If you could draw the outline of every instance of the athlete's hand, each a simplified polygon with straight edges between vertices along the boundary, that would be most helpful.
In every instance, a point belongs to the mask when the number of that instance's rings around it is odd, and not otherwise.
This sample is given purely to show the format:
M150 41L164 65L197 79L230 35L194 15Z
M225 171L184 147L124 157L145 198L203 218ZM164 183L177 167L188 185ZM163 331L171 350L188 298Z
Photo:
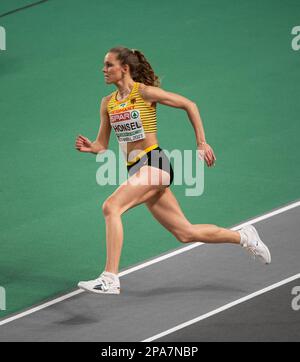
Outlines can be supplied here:
M79 151L82 152L93 152L93 145L91 141L87 138L81 135L79 135L76 140L75 148Z
M106 151L106 149L103 145L96 141L92 142L87 138L81 135L79 135L76 140L75 147L78 151L83 152L88 152L98 154L98 153L102 153Z
M199 158L203 161L203 159L204 159L208 167L215 166L216 158L213 150L209 144L205 143L197 147L198 151Z

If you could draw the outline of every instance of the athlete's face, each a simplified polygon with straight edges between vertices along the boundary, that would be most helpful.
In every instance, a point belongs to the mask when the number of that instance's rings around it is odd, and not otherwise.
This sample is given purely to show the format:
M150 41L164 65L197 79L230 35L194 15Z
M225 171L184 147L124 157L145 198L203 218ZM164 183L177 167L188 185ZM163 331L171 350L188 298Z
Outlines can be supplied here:
M117 54L113 53L107 53L104 59L104 66L102 70L104 74L105 82L108 84L115 83L122 79L124 76L128 71L128 65L122 66L117 58Z

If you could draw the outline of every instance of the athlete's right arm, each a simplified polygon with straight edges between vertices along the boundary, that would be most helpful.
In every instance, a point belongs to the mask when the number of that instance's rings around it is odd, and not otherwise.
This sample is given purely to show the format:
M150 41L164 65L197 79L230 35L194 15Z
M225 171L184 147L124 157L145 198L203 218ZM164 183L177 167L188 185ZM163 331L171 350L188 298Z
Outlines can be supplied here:
M109 117L107 110L107 106L110 98L111 98L110 94L109 96L103 97L101 102L100 109L100 125L97 137L95 141L92 143L96 146L95 147L100 149L101 150L95 153L97 153L101 151L105 151L108 147L111 131L111 127Z
M102 98L100 109L100 125L98 133L96 139L93 143L87 138L81 135L78 136L76 140L76 149L82 152L101 153L105 151L108 147L111 130L111 126L109 120L109 116L107 112L107 106L110 96Z

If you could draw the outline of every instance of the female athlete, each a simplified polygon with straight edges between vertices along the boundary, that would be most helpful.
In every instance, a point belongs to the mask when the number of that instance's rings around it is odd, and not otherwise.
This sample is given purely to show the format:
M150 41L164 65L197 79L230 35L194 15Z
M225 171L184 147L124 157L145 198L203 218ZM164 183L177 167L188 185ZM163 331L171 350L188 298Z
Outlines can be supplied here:
M180 95L161 89L158 78L155 74L151 66L141 51L122 47L116 47L109 50L104 59L103 73L106 84L113 84L117 87L116 91L102 99L100 109L100 128L96 139L93 143L87 138L81 135L77 137L75 147L80 152L100 153L108 149L110 135L113 128L126 159L129 178L116 189L104 202L102 208L106 225L106 240L107 256L105 269L97 279L79 282L78 286L87 291L103 294L120 294L120 284L118 274L123 238L122 215L131 208L144 203L154 217L182 243L196 242L209 243L231 243L243 246L267 265L271 262L271 256L268 248L261 240L254 226L248 225L238 231L234 231L210 224L191 224L182 211L174 195L169 187L173 180L173 169L165 153L159 146L159 142L157 138L156 103L185 110L194 130L196 143L200 158L210 167L215 165L216 159L213 149L207 142L202 122L197 105L192 101Z

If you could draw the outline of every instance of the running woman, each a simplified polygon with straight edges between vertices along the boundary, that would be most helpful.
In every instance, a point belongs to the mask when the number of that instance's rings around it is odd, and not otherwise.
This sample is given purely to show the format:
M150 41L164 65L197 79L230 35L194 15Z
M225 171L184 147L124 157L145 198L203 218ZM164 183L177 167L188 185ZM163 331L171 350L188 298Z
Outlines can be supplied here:
M174 195L169 187L173 180L173 170L168 158L159 145L157 137L156 103L185 110L193 127L199 156L209 168L215 165L216 158L212 147L207 143L202 121L196 103L180 95L161 89L158 78L142 52L138 50L121 47L116 47L109 50L104 59L103 71L106 84L114 84L117 90L102 99L100 109L100 128L96 139L93 143L87 138L81 135L77 136L75 148L81 152L101 153L108 149L109 140L112 128L114 130L127 162L127 167L129 178L116 189L104 202L102 208L106 225L106 242L107 256L105 269L98 278L88 281L82 281L78 283L79 288L95 293L106 294L120 294L120 284L118 274L123 238L122 216L127 210L144 203L155 218L182 243L196 242L209 243L230 243L240 245L258 257L264 263L268 265L271 261L271 256L268 248L262 241L253 225L249 225L235 232L212 224L191 224L182 211Z

